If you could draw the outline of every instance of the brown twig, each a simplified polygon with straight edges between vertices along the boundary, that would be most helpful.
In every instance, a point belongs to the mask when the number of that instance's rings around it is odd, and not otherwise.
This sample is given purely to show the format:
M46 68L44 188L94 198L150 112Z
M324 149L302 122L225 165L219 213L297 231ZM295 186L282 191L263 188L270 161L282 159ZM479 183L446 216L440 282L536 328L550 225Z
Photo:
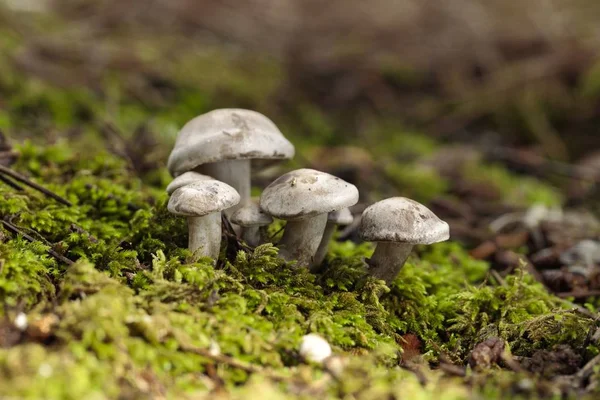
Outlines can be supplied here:
M461 377L465 377L466 375L466 370L464 367L452 364L450 363L442 362L439 364L439 368L447 374Z
M285 226L283 226L271 235L269 236L269 240L272 240L273 239L280 233L285 229Z
M25 239L30 242L36 242L37 240L22 231L14 225L4 220L0 220L6 229L16 234L20 235ZM61 255L51 248L47 250L48 254L49 254L58 260L68 265L73 265L75 262Z
M583 381L591 376L596 366L600 364L600 355L598 355L593 358L580 369L574 376L577 380Z
M72 206L72 203L55 193L39 185L25 177L10 169L4 166L0 165L0 174L4 174L33 188L67 206Z
M23 187L22 187L8 178L2 175L0 175L0 180L9 186L18 191L22 191L24 190Z
M288 380L290 377L276 372L269 369L248 363L238 360L230 356L214 353L209 350L188 345L180 345L180 349L186 352L196 354L214 361L215 362L225 364L237 369L239 369L249 373L254 373L263 375L271 379L279 381Z
M506 282L502 276L496 270L492 269L491 268L490 273L500 286L507 286Z
M252 252L254 248L248 245L244 242L237 236L233 227L231 223L224 214L222 217L223 232L228 239L234 240L238 248L245 250L247 252Z

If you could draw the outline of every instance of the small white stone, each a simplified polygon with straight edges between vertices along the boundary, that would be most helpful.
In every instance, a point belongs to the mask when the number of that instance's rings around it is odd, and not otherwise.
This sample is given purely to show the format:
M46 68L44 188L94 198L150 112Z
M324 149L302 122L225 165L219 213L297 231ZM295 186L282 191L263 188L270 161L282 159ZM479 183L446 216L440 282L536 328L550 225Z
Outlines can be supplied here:
M38 369L38 375L39 375L44 378L48 378L53 374L53 370L52 366L46 363L44 363L40 365Z
M221 349L219 345L216 341L212 340L209 347L209 354L214 357L221 355Z
M27 329L28 325L28 319L26 314L21 312L16 317L14 321L14 325L20 330L23 331Z
M329 344L325 339L320 336L316 334L309 334L304 336L303 336L299 352L300 354L305 360L314 362L321 363L333 353Z

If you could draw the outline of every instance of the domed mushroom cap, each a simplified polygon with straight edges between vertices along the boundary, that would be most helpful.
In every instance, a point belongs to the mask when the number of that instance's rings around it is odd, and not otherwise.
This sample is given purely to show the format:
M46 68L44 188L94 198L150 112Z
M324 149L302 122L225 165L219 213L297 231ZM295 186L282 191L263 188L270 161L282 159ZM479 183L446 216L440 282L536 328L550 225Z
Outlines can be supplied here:
M172 182L167 186L166 191L170 195L178 189L182 187L198 181L211 180L214 178L192 171L188 171L174 178Z
M255 111L240 109L218 109L199 116L189 121L181 130L178 135L175 146L168 160L168 168L173 176L177 176L202 164L227 160L250 159L288 159L293 157L295 151L293 146L283 135L273 122L265 116Z
M359 196L357 188L353 185L335 176L322 172L310 169L299 169L283 175L273 182L264 190L260 200L260 206L262 210L275 217L287 220L298 220L315 216L324 213L328 213L348 207L357 203Z
M400 197L394 197L376 203L367 208L362 215L360 230L360 235L363 240L377 242L400 242L412 244L431 244L449 239L449 225L437 217L433 212L423 205L411 199Z
M273 222L273 218L262 211L257 203L252 202L239 209L234 213L230 217L231 222L242 227L263 226L271 224Z
M328 214L328 221L342 226L349 225L354 221L354 217L348 208L343 208L343 209L332 212Z
M222 182L215 180L204 180L195 182L175 190L171 196L168 205L168 211L176 215L185 216L203 216L229 208L238 204L240 200L240 196L236 190L230 186Z

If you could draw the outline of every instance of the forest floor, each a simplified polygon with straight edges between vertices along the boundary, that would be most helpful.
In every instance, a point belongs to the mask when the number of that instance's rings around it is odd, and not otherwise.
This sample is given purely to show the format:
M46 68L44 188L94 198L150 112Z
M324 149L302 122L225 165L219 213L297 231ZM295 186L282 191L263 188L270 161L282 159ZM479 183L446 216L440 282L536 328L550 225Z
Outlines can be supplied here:
M544 85L511 83L500 100L490 91L511 68L489 71L477 92L451 91L475 77L453 75L450 83L430 71L421 76L403 66L352 68L323 62L317 65L297 46L293 59L282 59L275 50L265 55L223 44L218 28L207 41L205 22L183 17L186 9L135 10L109 2L58 1L58 13L37 10L24 15L0 6L0 296L0 398L251 398L438 399L563 398L595 399L600 394L600 227L597 182L600 177L600 156L592 151L598 139L593 130L598 123L599 75L591 50L570 46L578 57L547 49L536 54L555 61ZM271 225L272 243L250 248L226 229L219 260L189 261L186 221L167 213L165 188L171 179L164 165L179 129L190 118L212 109L232 106L254 109L272 118L297 149L296 159L254 175L254 195L283 172L305 166L329 172L358 185L362 198L352 210L356 218L369 203L397 194L421 201L451 226L451 241L417 248L395 281L389 285L369 277L364 259L373 251L373 244L359 242L356 223L338 232L319 274L297 269L276 256L281 222ZM303 361L298 352L302 336L315 331L330 342L337 363L321 365ZM400 122L395 113L408 103L406 118ZM569 136L556 134L562 126L570 126ZM178 32L172 33L173 21L182 21ZM529 71L530 59L519 67Z

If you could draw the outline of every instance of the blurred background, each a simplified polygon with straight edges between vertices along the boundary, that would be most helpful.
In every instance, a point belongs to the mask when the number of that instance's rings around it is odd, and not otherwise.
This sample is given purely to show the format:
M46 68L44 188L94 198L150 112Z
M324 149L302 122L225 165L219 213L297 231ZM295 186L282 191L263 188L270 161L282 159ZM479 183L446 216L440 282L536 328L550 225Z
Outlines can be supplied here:
M495 0L459 0L447 3L434 0L329 0L199 0L130 0L1 0L2 88L6 99L11 66L31 82L21 82L34 90L47 83L63 89L66 97L81 96L77 106L58 112L57 99L40 99L37 105L2 103L2 109L20 113L46 113L61 127L83 114L92 119L99 111L84 102L90 98L104 100L104 118L121 119L119 113L132 114L131 106L153 111L161 129L156 133L170 140L184 119L223 105L256 108L275 119L282 118L314 143L336 143L368 137L385 125L396 124L428 134L440 140L472 143L534 146L541 154L555 159L574 160L591 152L600 142L597 125L600 111L600 65L597 60L600 47L600 4L592 0L531 0L526 2ZM28 129L5 115L1 126Z
M170 178L163 167L180 127L191 118L214 108L237 107L254 109L272 118L297 148L296 160L285 168L306 166L332 172L360 186L363 205L386 196L400 194L422 201L451 223L454 236L475 247L492 236L488 224L501 216L539 206L549 209L573 208L596 214L597 183L600 175L600 3L594 0L458 0L450 1L428 0L127 0L0 0L0 130L13 141L28 139L36 143L68 143L69 148L86 151L105 149L126 159L130 168L149 185L163 188ZM583 228L567 235L561 225L562 249L591 234ZM256 176L257 188L264 185L280 171ZM583 217L572 223L579 226L586 220L595 227L595 219ZM529 253L555 243L547 240Z

